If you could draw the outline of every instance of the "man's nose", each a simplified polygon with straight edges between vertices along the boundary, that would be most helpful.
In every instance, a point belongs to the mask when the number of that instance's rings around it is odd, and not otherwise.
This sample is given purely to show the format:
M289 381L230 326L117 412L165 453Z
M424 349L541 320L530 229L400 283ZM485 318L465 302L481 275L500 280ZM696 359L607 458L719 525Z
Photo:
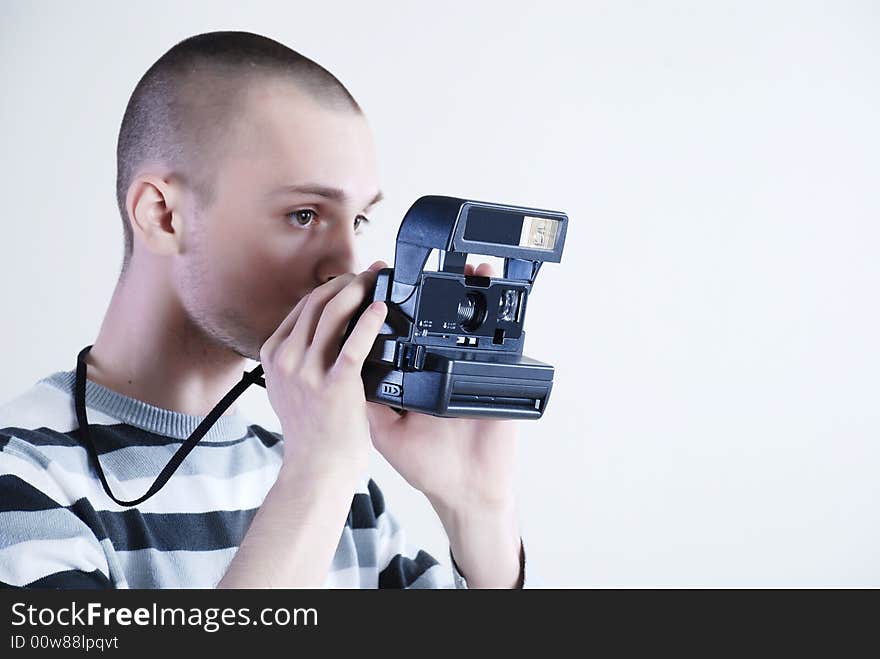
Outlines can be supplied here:
M318 275L319 281L323 284L337 276L354 271L357 265L355 245L355 235L352 227L340 227L330 238L332 242L327 254L321 265Z

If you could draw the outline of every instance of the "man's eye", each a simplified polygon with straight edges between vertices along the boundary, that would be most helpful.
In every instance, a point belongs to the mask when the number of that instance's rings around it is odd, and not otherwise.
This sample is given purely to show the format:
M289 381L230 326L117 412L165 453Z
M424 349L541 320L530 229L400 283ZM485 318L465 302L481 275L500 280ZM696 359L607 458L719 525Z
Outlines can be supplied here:
M316 212L311 209L300 209L286 214L286 217L291 218L293 222L302 227L306 227L313 223L316 217ZM364 223L369 223L369 219L362 215L356 217L353 224L356 232Z
M296 224L300 226L307 226L312 223L316 212L311 209L301 209L287 214L287 217L291 217ZM304 219L302 214L307 214Z

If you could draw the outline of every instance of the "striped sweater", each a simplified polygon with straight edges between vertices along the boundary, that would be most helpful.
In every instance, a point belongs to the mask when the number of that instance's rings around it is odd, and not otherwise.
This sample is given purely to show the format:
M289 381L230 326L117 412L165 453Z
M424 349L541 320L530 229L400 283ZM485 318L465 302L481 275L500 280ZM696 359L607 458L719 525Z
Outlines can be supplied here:
M73 399L75 371L59 371L38 381L31 388L0 407L0 585L10 587L65 588L214 588L224 575L259 506L276 479L282 460L282 435L247 422L241 412L220 417L163 488L151 498L135 507L118 506L107 496L79 438ZM357 486L324 587L329 588L468 588L450 553L450 569L443 566L428 553L411 545L372 477L364 476ZM143 494L173 454L204 418L152 406L87 379L86 404L91 434L112 491L118 498L131 499ZM536 587L525 572L523 587Z

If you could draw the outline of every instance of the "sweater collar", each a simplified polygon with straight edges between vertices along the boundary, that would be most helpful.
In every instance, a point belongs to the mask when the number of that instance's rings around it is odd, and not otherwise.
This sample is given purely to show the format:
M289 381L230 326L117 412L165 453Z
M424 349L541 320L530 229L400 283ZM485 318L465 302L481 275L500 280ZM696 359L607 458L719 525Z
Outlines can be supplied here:
M126 424L157 434L178 439L187 439L206 417L181 413L173 410L162 408L112 390L86 378L86 407L104 413ZM248 431L247 420L239 410L230 415L221 415L206 433L201 441L216 442L228 441L242 438ZM38 384L44 382L74 396L75 370L56 372L40 380Z

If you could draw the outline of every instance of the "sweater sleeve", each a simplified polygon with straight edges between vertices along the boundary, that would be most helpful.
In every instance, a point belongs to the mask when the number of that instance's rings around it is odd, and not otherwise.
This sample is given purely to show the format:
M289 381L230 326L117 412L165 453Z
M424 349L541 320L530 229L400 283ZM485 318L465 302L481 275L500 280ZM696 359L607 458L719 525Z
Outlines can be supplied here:
M429 554L410 543L405 532L392 512L387 508L383 494L375 481L369 479L368 488L373 506L378 534L377 563L379 588L409 588L468 589L466 578L460 572L450 549L451 578L448 570ZM521 579L523 588L541 587L540 582L525 571L524 543L521 543Z
M520 556L520 575L519 588L526 589L541 588L545 587L543 581L539 576L535 575L531 566L527 565L526 558L524 534L521 533ZM461 572L455 560L450 546L449 553L453 574L453 580L456 588L468 588L467 580Z
M0 431L0 588L80 589L113 588L106 556L96 535L75 511L76 507L52 477L50 467L58 468L23 442L6 431Z
M404 530L393 513L387 508L383 493L372 477L368 482L368 489L376 526L376 568L378 572L377 588L382 589L417 589L454 588L451 577L433 556L410 543Z

